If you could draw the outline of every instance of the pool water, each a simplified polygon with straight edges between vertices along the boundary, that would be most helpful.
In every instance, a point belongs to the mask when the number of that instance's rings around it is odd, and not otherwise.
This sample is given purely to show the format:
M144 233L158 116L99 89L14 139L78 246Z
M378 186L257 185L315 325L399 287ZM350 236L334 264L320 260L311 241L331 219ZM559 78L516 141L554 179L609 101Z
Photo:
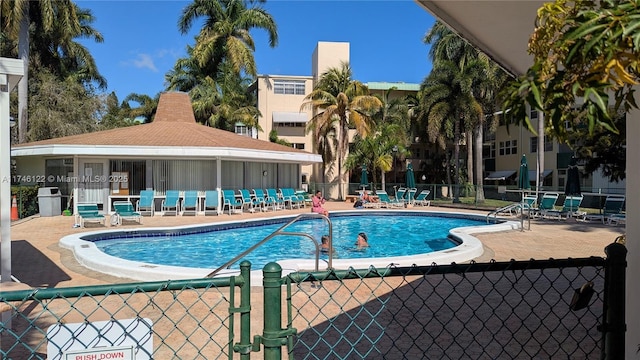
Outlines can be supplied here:
M447 237L451 228L485 225L485 222L462 218L450 218L420 215L377 214L346 216L332 216L334 259L390 257L422 254L456 247L457 243ZM285 223L273 224L253 225L249 222L239 228L219 230L182 235L162 235L127 238L123 237L95 241L96 246L106 254L128 260L155 264L197 268L215 268L224 264L234 257L271 234ZM246 256L254 269L261 268L268 262L294 258L313 259L315 255L315 247L308 237L296 236L278 235ZM327 223L319 219L300 220L285 229L289 232L299 232L312 235L319 244L321 236L329 233ZM370 247L365 249L357 249L354 245L359 232L365 232L368 236ZM238 268L239 261L231 268ZM320 256L326 258L326 253Z

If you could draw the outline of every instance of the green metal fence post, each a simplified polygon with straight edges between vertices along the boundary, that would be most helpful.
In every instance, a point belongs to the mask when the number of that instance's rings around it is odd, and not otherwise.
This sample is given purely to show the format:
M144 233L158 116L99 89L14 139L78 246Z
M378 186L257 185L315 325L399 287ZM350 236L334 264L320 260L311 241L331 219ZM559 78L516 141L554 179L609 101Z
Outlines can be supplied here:
M280 281L282 274L282 269L280 265L274 262L269 262L263 269L264 308L264 327L262 341L264 348L264 360L281 360L281 348L284 344L280 338L281 332L281 296L281 285Z
M603 359L625 359L625 334L626 330L625 315L625 276L627 264L626 259L627 250L625 246L619 243L613 243L604 248L607 255L607 261L605 279L604 310L603 312L604 318L602 328L604 332L603 341Z
M244 281L241 287L241 295L240 308L244 310L240 313L240 344L246 351L241 353L240 360L246 360L250 359L251 339L251 323L250 319L251 301L251 285L250 281L251 263L245 260L240 263L240 273Z

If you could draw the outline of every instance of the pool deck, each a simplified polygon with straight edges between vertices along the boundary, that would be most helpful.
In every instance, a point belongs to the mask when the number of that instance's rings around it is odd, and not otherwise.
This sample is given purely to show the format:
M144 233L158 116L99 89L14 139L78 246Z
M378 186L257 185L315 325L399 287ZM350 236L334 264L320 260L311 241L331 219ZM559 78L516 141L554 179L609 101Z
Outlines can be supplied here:
M8 291L22 289L26 287L63 287L138 282L134 280L107 275L85 268L76 261L71 251L60 247L58 243L61 238L70 234L105 229L102 225L88 223L86 228L73 228L74 218L62 216L41 218L37 216L11 223L12 245L12 273L24 284L0 283L0 291ZM531 230L520 231L516 230L497 233L488 233L475 235L483 244L486 252L475 261L484 262L493 259L498 261L578 257L605 256L603 249L625 231L623 226L610 226L595 222L584 223L575 221L533 220L531 224ZM263 213L249 213L214 216L164 216L144 217L142 227L160 227L199 224L297 214L311 211L307 208ZM487 211L478 211L430 206L411 209L442 212L465 212L486 215ZM329 211L344 210L353 210L351 202L327 202L326 207ZM141 225L129 223L119 227L123 229L134 229Z

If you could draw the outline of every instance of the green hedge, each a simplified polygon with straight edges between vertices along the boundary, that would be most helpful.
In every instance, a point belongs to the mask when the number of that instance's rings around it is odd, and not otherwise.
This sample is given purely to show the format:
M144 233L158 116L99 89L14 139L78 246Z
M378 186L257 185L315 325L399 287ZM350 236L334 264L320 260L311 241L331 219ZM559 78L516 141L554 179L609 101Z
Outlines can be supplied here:
M33 215L38 214L39 210L38 203L38 198L37 198L39 186L12 186L11 191L12 199L15 194L17 202L19 218L25 218Z

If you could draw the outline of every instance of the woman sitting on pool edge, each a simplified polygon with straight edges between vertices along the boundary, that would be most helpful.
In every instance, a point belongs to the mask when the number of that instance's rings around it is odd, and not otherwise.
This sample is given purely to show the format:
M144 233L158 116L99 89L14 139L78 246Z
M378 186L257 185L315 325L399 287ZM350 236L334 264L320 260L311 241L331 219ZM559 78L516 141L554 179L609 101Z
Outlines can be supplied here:
M328 211L321 206L325 203L325 199L322 197L322 193L319 189L312 198L312 212L315 213L321 214L325 216L329 216Z
M358 234L355 246L360 249L369 247L368 240L366 233L362 232Z

